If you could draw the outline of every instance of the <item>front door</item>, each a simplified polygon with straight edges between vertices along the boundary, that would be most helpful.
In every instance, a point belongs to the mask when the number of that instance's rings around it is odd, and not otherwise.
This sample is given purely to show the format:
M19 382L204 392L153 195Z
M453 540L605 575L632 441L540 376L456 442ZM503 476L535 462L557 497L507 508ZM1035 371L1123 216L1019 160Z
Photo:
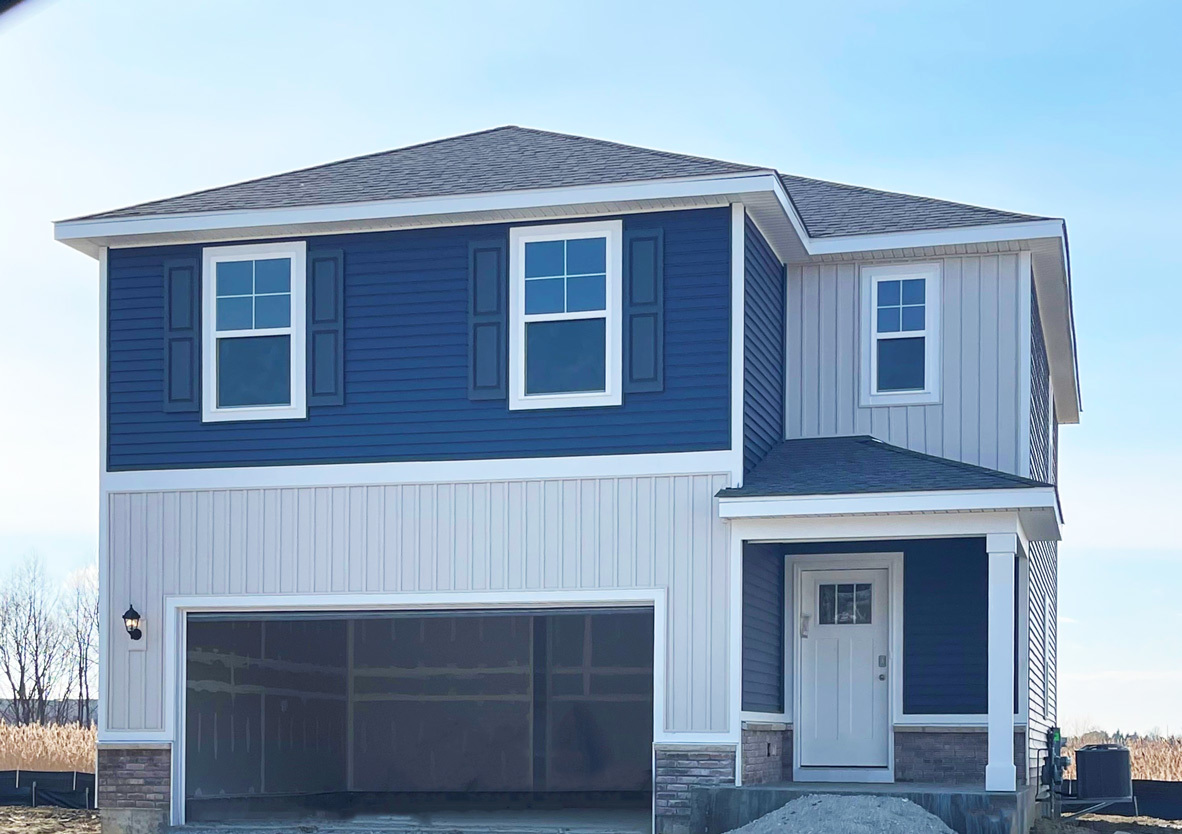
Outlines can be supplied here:
M799 635L801 665L800 716L794 728L802 767L888 767L889 739L889 707L890 664L888 654L888 572L885 568L860 570L802 570Z

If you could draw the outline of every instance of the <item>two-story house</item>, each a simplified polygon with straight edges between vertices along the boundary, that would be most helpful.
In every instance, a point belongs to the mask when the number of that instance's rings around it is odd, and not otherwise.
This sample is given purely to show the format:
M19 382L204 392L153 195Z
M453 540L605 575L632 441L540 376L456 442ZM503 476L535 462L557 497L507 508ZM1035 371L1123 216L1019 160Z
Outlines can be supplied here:
M785 175L774 170L508 126L60 222L56 238L98 260L102 302L101 643L99 794L107 834L174 822L392 809L644 807L660 833L691 831L696 796L712 788L778 782L959 784L1029 804L1054 711L1058 424L1078 422L1079 404L1065 222Z

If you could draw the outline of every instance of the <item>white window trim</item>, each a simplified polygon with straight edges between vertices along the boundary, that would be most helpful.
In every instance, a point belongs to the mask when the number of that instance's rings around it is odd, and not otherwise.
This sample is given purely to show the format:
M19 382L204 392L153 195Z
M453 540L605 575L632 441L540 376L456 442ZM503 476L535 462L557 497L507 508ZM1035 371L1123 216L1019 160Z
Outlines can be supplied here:
M941 265L937 262L864 266L861 270L861 338L861 406L922 405L939 403L941 398L941 308L942 296ZM925 329L921 331L909 331L908 336L925 338L925 388L921 391L877 392L877 320L876 289L879 281L904 279L920 278L925 280Z
M509 396L509 410L586 407L619 406L622 399L622 220L561 224L514 228L510 230L510 280L509 309L510 313ZM551 314L528 316L524 313L525 269L525 243L590 237L605 237L607 242L606 261L606 309L602 316L605 320L605 391L525 395L525 326L527 321L601 318L600 312Z
M306 418L306 241L214 247L203 248L202 284L202 422L290 419ZM286 257L291 259L291 322L289 327L263 329L252 332L258 335L290 335L291 404L280 406L217 407L216 345L218 338L216 327L216 264L225 261L264 259Z

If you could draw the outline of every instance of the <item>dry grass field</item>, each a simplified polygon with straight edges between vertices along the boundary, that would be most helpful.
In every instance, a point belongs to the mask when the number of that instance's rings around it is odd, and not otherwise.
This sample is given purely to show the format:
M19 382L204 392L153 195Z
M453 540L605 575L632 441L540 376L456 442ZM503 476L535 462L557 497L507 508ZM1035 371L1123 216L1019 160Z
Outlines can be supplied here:
M1129 746L1133 779L1168 781L1182 781L1182 737L1152 738L1123 738L1119 743ZM1089 733L1077 739L1069 739L1065 746L1066 752L1072 755L1072 766L1067 772L1067 778L1075 778L1074 759L1074 750L1089 744L1105 743L1113 740L1104 733Z
M17 726L0 723L0 770L29 770L93 772L95 768L95 754L96 732L94 728L83 728L75 725L61 726Z

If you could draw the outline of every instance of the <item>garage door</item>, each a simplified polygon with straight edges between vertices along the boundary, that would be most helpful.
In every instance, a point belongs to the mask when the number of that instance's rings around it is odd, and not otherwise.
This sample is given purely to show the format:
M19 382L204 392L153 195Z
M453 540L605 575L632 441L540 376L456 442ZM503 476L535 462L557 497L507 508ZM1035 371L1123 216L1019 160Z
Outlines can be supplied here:
M189 821L265 816L294 816L328 810L345 813L476 807L646 806L651 797L653 617L649 609L538 612L299 615L191 615L187 630L185 788Z

